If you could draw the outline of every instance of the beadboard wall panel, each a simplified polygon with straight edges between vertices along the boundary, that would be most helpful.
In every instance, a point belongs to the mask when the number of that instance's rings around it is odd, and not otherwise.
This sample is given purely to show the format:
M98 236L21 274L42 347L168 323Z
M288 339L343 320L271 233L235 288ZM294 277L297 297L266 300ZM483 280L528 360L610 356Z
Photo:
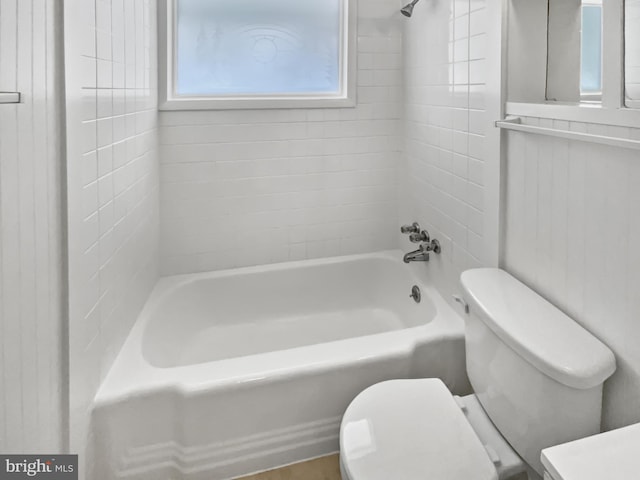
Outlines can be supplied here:
M62 194L63 164L63 116L61 70L61 3L42 0L0 0L0 91L19 91L22 95L22 104L0 104L0 366L0 453L61 452L66 449L66 380L64 327L65 307Z
M640 251L637 247L640 241L640 151L518 132L508 132L506 158L505 238L503 257L504 268L556 305L608 345L616 356L618 368L613 377L606 382L604 393L603 427L608 430L640 421L640 353L637 340L640 336ZM522 118L523 124L640 140L640 129L533 118Z

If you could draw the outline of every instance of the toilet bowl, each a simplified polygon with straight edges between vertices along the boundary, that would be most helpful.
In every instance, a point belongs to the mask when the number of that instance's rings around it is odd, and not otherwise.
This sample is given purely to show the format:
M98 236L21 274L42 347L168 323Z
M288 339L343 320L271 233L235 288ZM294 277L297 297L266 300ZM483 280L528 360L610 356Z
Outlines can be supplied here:
M359 394L348 407L343 417L340 434L340 460L343 480L505 480L527 474L531 480L543 474L540 453L543 448L598 433L601 414L602 383L615 371L615 360L611 351L582 327L504 271L496 269L477 269L462 273L461 281L465 298L469 306L465 329L467 372L475 394L462 397L453 396L440 379L392 380L373 385Z

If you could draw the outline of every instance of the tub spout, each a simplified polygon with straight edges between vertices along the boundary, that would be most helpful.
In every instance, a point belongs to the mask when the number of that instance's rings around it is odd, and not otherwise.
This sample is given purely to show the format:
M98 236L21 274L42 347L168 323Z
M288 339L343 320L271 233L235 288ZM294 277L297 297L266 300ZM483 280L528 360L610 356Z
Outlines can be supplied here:
M425 243L421 244L417 250L408 253L404 255L403 259L404 263L407 263L419 261L429 261L429 256L430 252L437 253L439 254L441 252L441 248L438 240L433 239L430 243Z
M404 255L403 259L404 263L407 263L419 261L429 261L429 253L431 250L429 245L422 245L416 250L408 253Z

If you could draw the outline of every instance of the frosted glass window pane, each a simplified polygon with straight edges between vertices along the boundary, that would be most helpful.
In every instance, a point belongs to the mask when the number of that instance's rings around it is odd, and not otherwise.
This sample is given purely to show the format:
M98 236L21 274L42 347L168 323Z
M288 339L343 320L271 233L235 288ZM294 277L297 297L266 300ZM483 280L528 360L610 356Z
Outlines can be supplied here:
M176 94L186 96L262 95L283 94L334 94L340 92L340 68L342 0L177 0Z
M581 93L600 93L602 90L602 7L598 5L584 5L582 8L582 32L581 55Z

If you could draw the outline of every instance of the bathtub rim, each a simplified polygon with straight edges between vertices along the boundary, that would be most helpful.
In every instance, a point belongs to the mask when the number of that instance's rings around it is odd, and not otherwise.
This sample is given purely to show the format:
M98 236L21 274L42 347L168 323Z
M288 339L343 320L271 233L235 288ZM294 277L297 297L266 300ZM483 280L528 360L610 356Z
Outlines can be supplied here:
M198 280L333 264L363 259L379 258L401 262L402 254L401 250L387 250L376 252L237 268L217 271L175 275L159 278L99 389L94 400L94 408L130 398L148 395L155 391L168 391L184 396L191 396L203 391L213 391L219 389L246 388L258 382L269 382L338 368L344 364L365 363L386 358L410 356L418 345L435 340L457 339L464 335L464 325L462 317L445 301L433 285L427 282L426 275L419 275L414 268L407 267L407 274L430 300L435 308L435 317L427 323L415 327L282 350L195 364L161 368L152 366L144 357L142 346L144 332L154 310L164 297L175 290Z

